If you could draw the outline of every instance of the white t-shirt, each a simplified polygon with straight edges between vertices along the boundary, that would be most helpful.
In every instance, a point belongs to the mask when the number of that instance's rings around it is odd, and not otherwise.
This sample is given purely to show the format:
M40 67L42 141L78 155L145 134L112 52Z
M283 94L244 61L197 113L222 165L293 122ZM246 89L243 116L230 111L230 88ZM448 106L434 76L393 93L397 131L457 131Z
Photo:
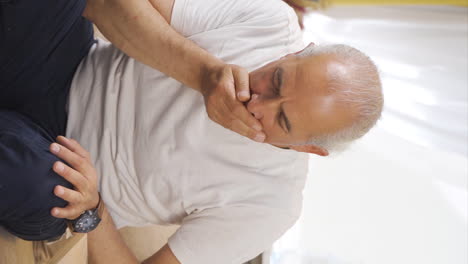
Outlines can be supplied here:
M99 189L117 227L156 224L182 224L168 242L171 249L182 264L242 263L251 259L266 249L297 220L301 210L302 192L307 172L307 155L252 141L222 127L208 119L202 95L173 79L130 58L108 43L99 40L92 48L77 70L71 87L67 136L77 139L91 154L99 175ZM240 65L251 70L304 47L295 13L280 0L175 0L172 16L172 26L183 35L226 62Z

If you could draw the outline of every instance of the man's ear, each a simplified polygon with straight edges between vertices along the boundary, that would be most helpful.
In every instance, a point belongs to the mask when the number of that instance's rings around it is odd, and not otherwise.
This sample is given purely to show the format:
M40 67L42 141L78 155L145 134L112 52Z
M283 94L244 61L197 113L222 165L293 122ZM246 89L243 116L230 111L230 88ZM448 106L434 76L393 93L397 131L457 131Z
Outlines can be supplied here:
M329 154L327 150L323 148L313 145L295 145L288 148L293 149L299 152L301 152L319 155L322 156L328 156Z

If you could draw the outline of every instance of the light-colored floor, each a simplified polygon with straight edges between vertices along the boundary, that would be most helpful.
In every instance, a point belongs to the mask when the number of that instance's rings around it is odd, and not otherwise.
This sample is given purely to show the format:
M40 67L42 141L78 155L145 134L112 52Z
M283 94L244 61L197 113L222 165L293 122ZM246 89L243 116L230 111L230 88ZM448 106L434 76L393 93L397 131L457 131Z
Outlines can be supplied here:
M309 179L304 193L305 199L302 218L275 246L271 258L271 264L397 264L468 264L468 234L467 230L468 212L468 142L468 9L451 7L382 7L338 7L306 17L306 39L320 43L331 42L345 43L358 47L374 58L382 73L386 102L383 118L375 130L354 145L351 150L333 158L311 158Z

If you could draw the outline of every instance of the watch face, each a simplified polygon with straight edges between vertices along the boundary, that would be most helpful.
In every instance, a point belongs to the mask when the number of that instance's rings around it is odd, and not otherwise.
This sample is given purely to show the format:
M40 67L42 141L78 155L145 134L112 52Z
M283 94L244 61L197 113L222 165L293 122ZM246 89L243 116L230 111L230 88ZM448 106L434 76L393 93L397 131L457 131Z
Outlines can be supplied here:
M102 220L98 217L97 212L97 210L88 210L77 219L73 221L74 231L75 232L83 233L87 233L95 229L100 222Z

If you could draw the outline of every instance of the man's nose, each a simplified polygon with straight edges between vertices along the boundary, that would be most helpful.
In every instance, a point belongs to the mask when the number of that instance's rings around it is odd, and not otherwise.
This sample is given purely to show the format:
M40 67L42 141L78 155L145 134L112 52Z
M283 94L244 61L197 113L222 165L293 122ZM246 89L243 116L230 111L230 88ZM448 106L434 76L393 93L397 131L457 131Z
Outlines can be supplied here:
M250 101L249 101L247 105L247 109L250 113L254 115L255 118L260 120L261 119L269 112L273 112L274 108L279 106L280 100L277 98L268 98L262 97L257 94L253 94Z

